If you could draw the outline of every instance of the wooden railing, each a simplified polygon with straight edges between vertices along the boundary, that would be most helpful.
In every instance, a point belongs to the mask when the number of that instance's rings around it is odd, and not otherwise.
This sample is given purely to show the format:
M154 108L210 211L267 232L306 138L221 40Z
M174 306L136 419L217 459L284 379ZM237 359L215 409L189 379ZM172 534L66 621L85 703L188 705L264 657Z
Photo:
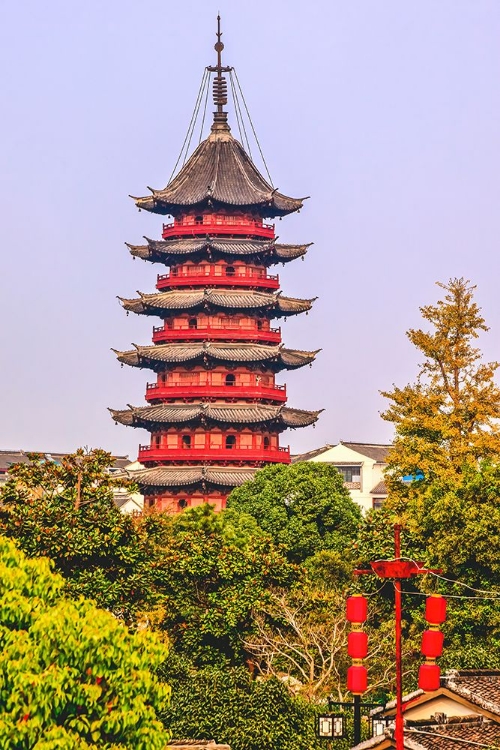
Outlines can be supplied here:
M204 286L208 284L212 284L220 286L234 286L255 287L269 289L279 289L279 275L264 274L259 276L248 273L243 274L239 273L233 275L220 272L219 269L212 268L209 273L190 273L183 270L177 273L170 273L158 275L157 280L157 289L161 289L173 287L192 286Z
M140 445L139 450L138 460L142 462L191 462L210 461L232 463L259 463L263 462L290 463L290 447L285 447L261 449L236 447L231 449L223 447L205 448L198 448L194 447L178 448L159 447L148 445Z
M177 223L163 224L163 230L162 235L164 239L175 236L204 236L208 235L213 236L219 235L250 236L255 236L273 239L275 232L275 226L256 221L242 221L238 223L215 223L183 224Z
M202 399L219 398L240 400L249 399L265 399L284 403L287 398L286 385L269 386L236 384L232 385L220 384L215 385L209 384L189 384L178 382L161 384L155 383L147 384L146 395L146 401L152 401L162 399Z
M190 328L187 326L180 328L166 328L162 326L153 328L153 343L159 343L169 341L215 340L234 341L259 341L275 343L281 343L281 328L276 329L260 330L253 328L232 328L221 326L208 326L204 327Z

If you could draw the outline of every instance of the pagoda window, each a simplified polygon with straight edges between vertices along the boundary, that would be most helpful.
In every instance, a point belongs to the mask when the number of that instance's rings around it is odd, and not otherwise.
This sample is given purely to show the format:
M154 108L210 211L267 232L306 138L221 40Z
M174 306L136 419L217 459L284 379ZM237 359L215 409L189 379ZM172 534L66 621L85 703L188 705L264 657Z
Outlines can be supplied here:
M240 437L240 443L239 447L245 449L251 449L253 446L253 437L252 433L248 434L243 433Z
M227 374L225 378L225 385L231 387L235 386L236 382L236 378L234 374Z
M270 440L268 436L264 436L263 441L263 446L264 450L265 450L269 449L270 445Z
M204 432L202 433L195 433L194 438L194 448L197 449L201 449L205 448L206 438L206 436Z
M169 319L164 322L164 328L169 330L173 329L174 326L173 321L172 319Z
M159 449L161 445L161 437L160 435L157 435L153 436L153 444L154 448Z
M186 508L188 504L188 502L187 500L183 498L184 499L180 499L177 504L179 510L182 510Z
M227 435L225 439L225 448L228 449L234 449L236 446L236 436L234 435Z
M167 445L167 449L177 449L178 447L178 435L176 434L167 434L166 439Z
M211 449L220 449L222 446L222 435L219 433L210 433L209 438L210 444L209 442L210 448Z
M185 449L190 449L191 447L191 435L182 435L182 448Z
M203 224L203 216L196 216L194 222L195 224L199 225Z
M179 273L179 268L177 267L173 267L175 268L171 268L171 272L172 276L177 277Z
M232 277L236 275L236 268L233 266L226 266L225 272L226 276Z
M258 320L257 323L257 330L261 331L263 328L263 322L262 320Z
M198 323L197 318L190 318L188 323L189 329L197 329L198 327Z

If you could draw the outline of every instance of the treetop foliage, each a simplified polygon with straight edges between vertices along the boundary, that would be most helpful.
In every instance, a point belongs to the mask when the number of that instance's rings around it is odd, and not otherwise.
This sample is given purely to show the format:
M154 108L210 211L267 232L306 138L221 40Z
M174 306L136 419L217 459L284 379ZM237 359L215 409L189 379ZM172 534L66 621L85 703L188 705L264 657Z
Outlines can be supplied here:
M164 710L169 697L169 688L152 673L167 657L167 648L151 634L146 632L131 634L115 617L82 598L72 601L62 595L64 580L52 572L48 559L27 559L10 540L0 537L0 748L26 750L35 746L44 750L60 748L112 748L133 747L144 750L163 750L168 736L157 715Z
M388 481L393 495L400 496L406 493L399 478L423 472L424 482L432 481L437 477L447 477L455 481L466 465L476 466L479 459L494 458L500 456L500 390L493 379L499 363L482 363L480 350L473 344L481 333L489 330L473 297L475 288L468 280L455 278L444 284L438 284L446 293L443 300L420 308L423 319L430 324L430 330L410 329L406 335L424 357L416 382L382 393L391 403L381 417L395 425L396 435L393 449L388 456Z
M339 472L332 466L326 464L301 462L290 466L270 465L258 472L253 480L232 491L227 504L229 509L252 516L263 530L271 536L275 544L283 546L290 561L298 563L322 550L344 551L355 533L362 516L359 506L352 500Z

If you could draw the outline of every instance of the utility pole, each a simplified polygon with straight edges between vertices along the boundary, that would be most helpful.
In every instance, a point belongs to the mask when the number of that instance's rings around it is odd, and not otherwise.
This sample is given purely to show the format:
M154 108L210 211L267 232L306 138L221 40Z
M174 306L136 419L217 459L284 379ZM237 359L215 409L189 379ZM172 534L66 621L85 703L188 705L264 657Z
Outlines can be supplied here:
M441 570L427 569L414 561L401 559L401 524L394 524L394 560L378 560L370 563L371 570L355 570L354 575L369 574L373 573L383 579L393 579L395 594L395 645L396 667L396 694L395 739L396 750L404 750L404 729L402 696L403 698L402 671L402 580L407 579L419 574L434 573L440 573Z

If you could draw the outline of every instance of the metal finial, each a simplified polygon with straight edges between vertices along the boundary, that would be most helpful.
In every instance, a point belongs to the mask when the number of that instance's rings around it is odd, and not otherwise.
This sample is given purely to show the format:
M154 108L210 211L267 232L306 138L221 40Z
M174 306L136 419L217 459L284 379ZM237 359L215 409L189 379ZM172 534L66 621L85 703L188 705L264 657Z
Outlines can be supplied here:
M217 38L214 48L217 53L217 65L214 67L209 67L208 70L216 74L213 81L213 97L216 108L214 115L214 124L213 128L226 130L228 129L227 118L227 114L224 110L224 106L226 105L228 100L227 93L227 81L223 74L231 69L222 66L222 52L224 45L222 41L221 22L220 14L217 15L217 30L216 34Z

